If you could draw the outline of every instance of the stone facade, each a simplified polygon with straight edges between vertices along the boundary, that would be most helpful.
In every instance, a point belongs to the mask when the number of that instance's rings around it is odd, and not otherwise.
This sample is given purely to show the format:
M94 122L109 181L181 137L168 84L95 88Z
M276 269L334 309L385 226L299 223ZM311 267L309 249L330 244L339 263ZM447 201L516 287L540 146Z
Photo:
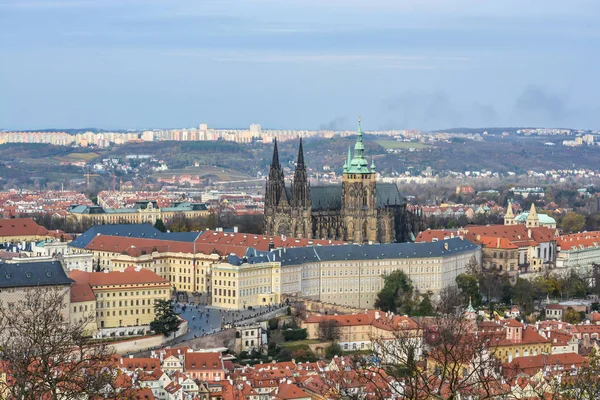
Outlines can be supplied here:
M290 188L286 187L278 153L277 144L275 140L272 163L266 185L264 220L264 233L270 235L283 235L298 238L331 239L342 240L356 243L375 242L385 243L410 241L421 226L420 218L414 213L409 212L397 189L394 184L376 183L376 175L374 162L369 167L365 154L360 121L353 155L350 148L343 170L343 181L341 186L321 186L311 187L308 181L301 140L293 181Z

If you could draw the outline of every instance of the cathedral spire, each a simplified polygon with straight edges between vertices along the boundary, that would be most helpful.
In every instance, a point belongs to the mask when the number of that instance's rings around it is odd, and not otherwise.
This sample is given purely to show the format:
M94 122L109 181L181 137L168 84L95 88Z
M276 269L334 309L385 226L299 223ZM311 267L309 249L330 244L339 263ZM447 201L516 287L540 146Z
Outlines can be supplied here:
M363 133L361 125L361 119L359 116L358 121L357 137L354 149L354 154L351 160L347 169L347 173L358 174L370 174L371 172L368 162L364 155Z
M274 142L274 147L273 154L272 158L271 169L276 168L280 168L280 163L278 153L277 139L275 137Z
M352 159L351 146L348 147L348 152L346 161L343 168L343 172L347 172L350 168Z
M287 199L285 188L284 174L279 159L277 142L275 138L274 143L274 147L272 160L267 181L267 185L265 195L265 205L277 205L283 199Z
M296 166L296 170L301 169L305 169L304 158L303 151L302 138L300 138L300 142L299 146L298 155Z

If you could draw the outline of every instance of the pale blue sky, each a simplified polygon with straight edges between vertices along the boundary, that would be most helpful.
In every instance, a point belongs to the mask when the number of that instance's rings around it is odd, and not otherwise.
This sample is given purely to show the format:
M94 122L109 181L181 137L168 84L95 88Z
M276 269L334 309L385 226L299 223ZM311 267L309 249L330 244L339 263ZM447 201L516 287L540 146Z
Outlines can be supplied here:
M357 115L362 114L364 129L405 128L430 129L463 126L558 126L600 129L599 83L600 47L600 0L503 0L499 1L443 0L201 0L180 1L126 0L0 0L0 128L17 129L83 127L124 128L191 127L203 122L216 127L245 127L254 122L270 128L354 128Z

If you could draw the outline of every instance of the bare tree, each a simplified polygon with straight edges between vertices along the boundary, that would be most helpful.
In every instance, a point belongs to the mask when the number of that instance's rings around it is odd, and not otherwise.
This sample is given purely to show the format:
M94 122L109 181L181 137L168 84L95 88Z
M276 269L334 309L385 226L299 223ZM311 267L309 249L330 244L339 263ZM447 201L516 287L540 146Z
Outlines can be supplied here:
M323 341L337 341L340 339L341 333L339 325L337 321L332 319L324 319L319 322L319 339Z
M48 398L65 400L86 398L102 394L110 395L109 385L116 376L111 351L103 344L90 344L86 329L88 324L94 316L90 316L75 323L69 321L68 300L69 292L60 289L39 287L30 289L26 292L22 300L13 304L0 304L0 356L7 371L7 380L0 382L0 392L3 398L28 399Z
M448 314L402 323L394 323L394 318L380 324L380 329L374 331L370 338L372 354L368 356L358 355L353 358L352 371L365 382L361 386L369 389L369 398L380 399L445 399L474 398L481 399L507 398L510 394L510 386L502 381L500 374L500 362L496 354L496 344L498 337L492 333L478 332L474 321L464 317L462 313L454 311ZM339 386L347 381L338 379L330 382L337 392L342 392L346 389ZM351 379L347 384L352 385Z
M440 292L438 301L436 307L437 314L442 315L454 315L458 313L461 313L465 305L462 297L457 287L451 286L446 288L445 288Z
M300 301L301 302L296 302L292 307L292 314L293 320L296 325L296 326L300 326L303 320L307 318L308 312L305 303Z

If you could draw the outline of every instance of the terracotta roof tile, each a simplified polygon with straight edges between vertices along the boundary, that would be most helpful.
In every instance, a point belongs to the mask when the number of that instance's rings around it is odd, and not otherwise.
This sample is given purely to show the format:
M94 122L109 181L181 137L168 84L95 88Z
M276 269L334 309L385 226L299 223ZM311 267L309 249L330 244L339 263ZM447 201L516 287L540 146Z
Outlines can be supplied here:
M147 283L162 284L169 284L168 280L160 276L148 269L142 268L137 271L135 267L129 266L122 272L118 271L102 272L87 272L76 270L71 271L70 277L78 283L87 283L91 286L115 285L124 284L143 284Z
M70 292L70 299L71 303L93 301L97 300L89 284L87 283L75 283L71 285Z

